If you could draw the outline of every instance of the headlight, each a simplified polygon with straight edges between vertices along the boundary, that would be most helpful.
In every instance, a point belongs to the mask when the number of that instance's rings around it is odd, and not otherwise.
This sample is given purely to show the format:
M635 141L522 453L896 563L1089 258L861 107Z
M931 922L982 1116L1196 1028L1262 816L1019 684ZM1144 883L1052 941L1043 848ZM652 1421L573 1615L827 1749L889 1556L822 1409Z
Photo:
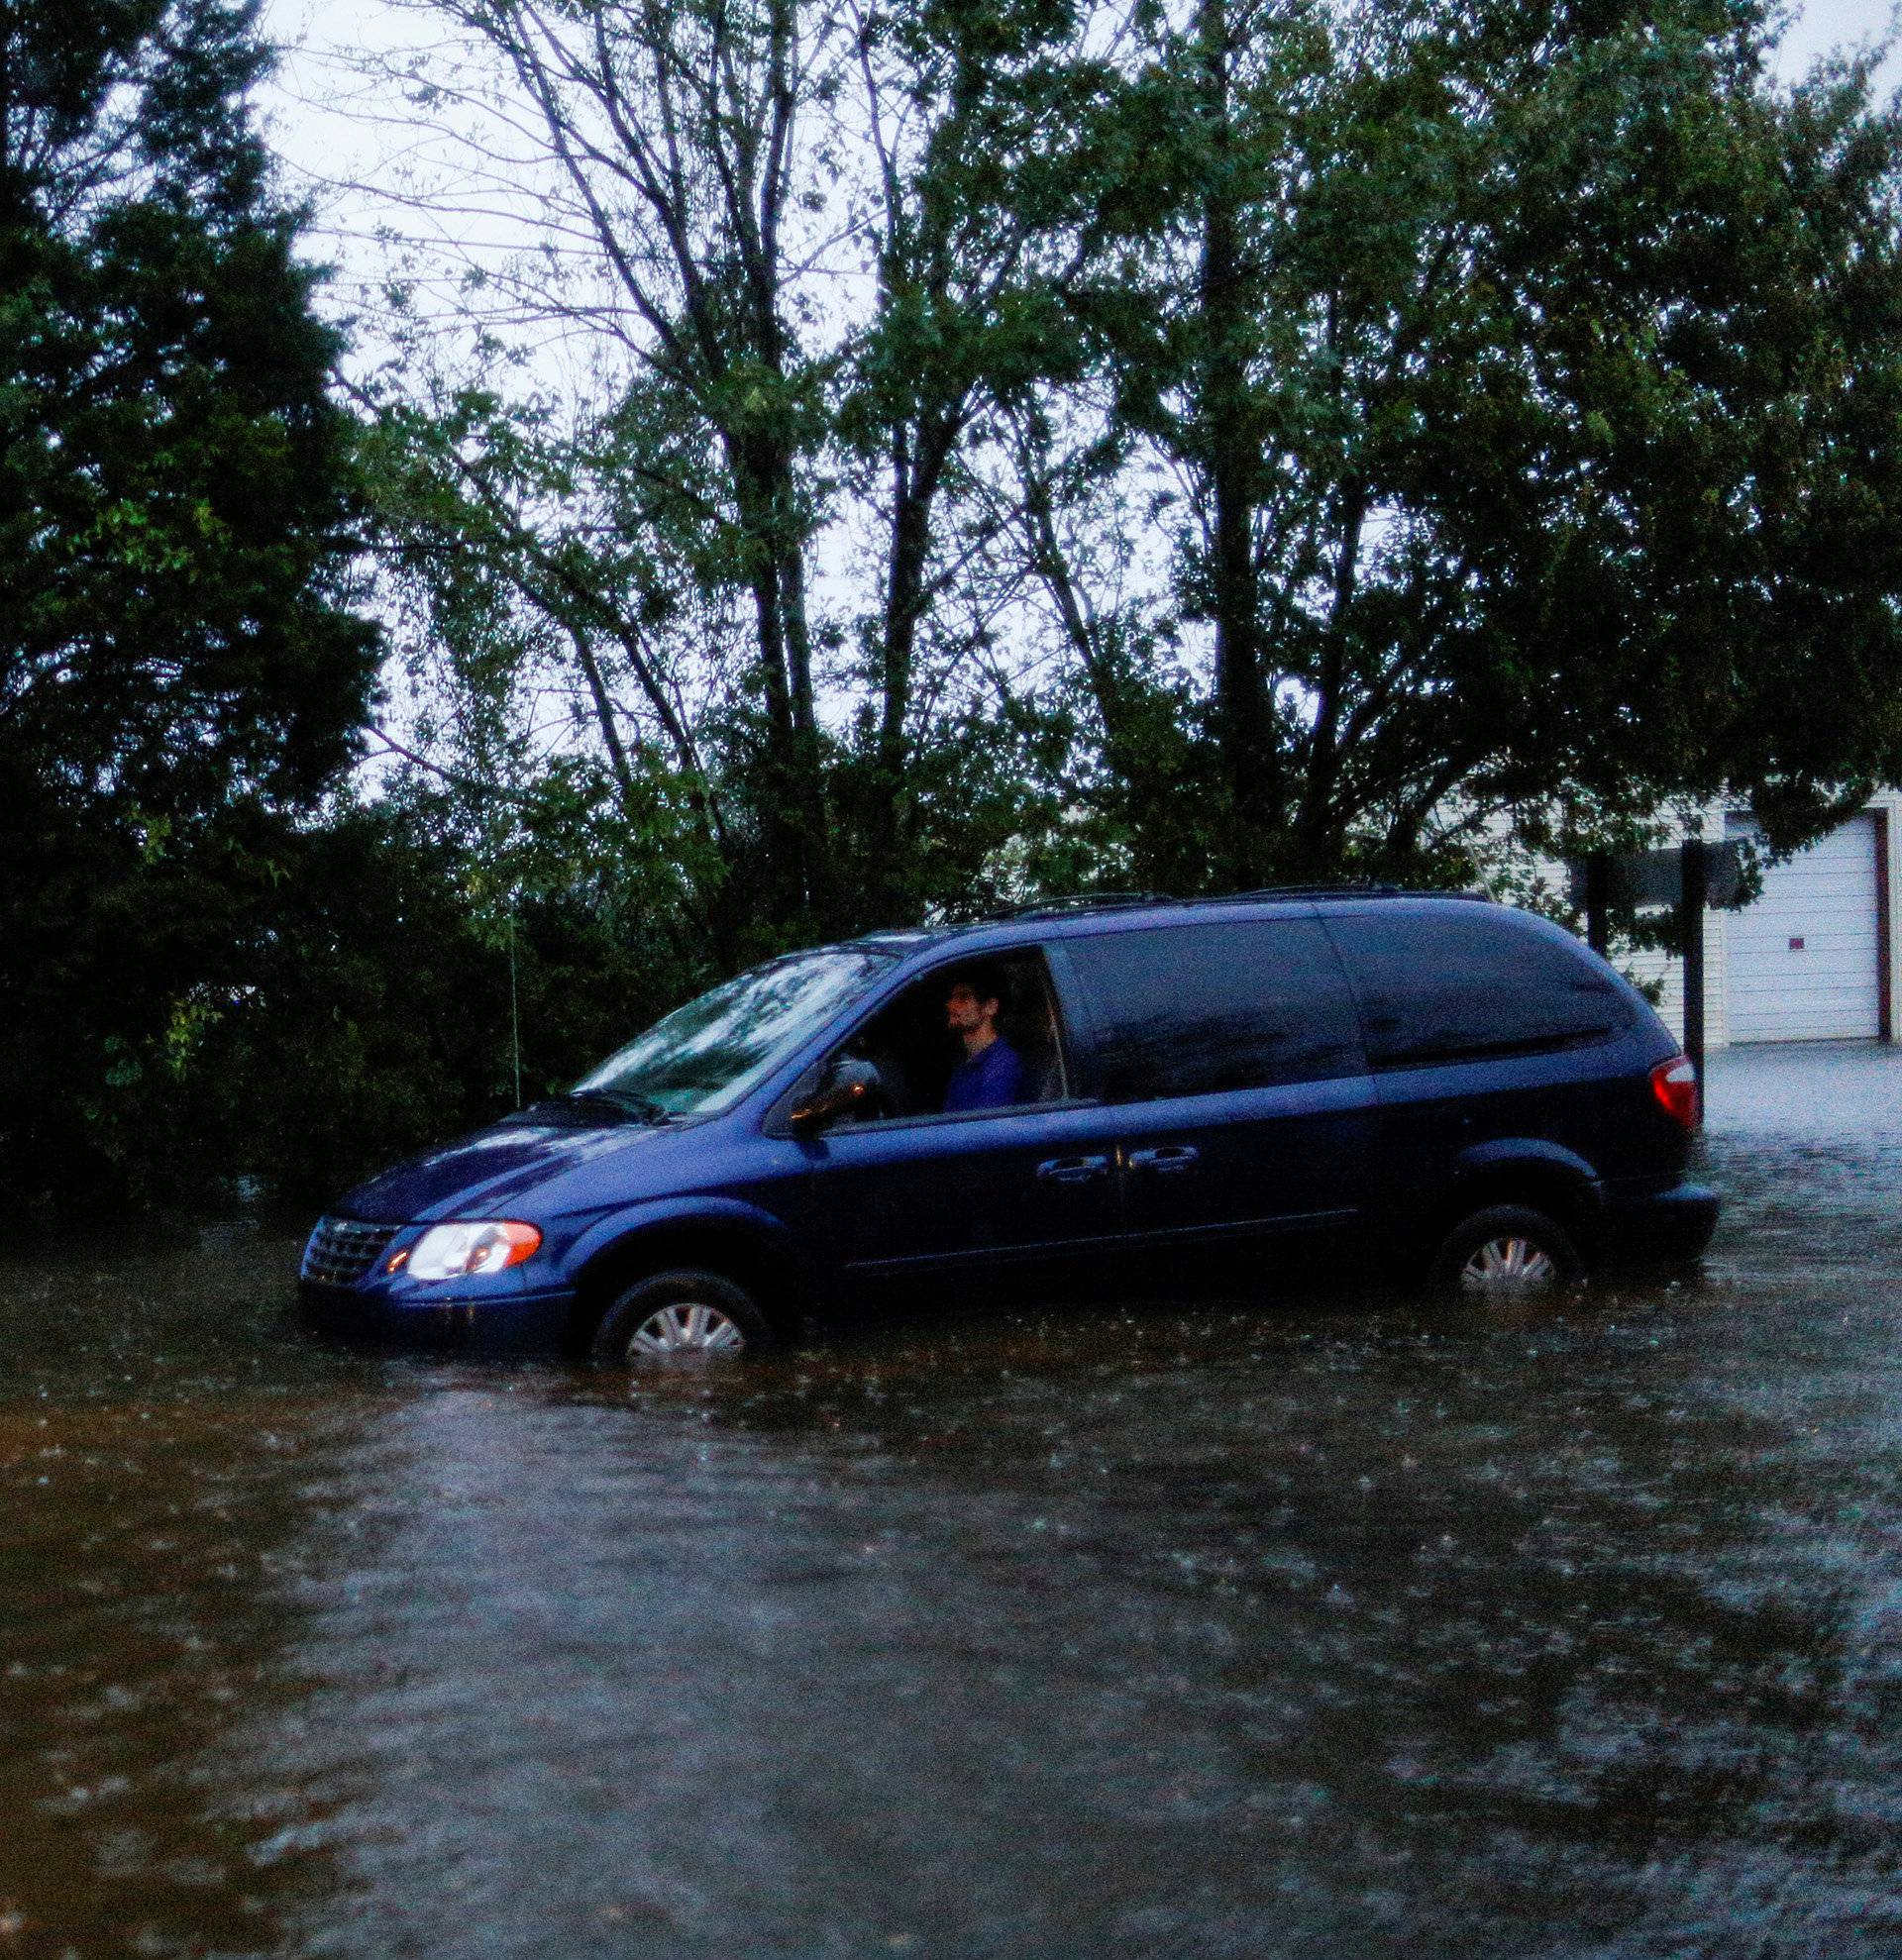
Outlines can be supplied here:
M523 1262L537 1250L543 1239L538 1227L518 1221L452 1222L430 1228L412 1251L404 1269L413 1278L432 1281L491 1274Z

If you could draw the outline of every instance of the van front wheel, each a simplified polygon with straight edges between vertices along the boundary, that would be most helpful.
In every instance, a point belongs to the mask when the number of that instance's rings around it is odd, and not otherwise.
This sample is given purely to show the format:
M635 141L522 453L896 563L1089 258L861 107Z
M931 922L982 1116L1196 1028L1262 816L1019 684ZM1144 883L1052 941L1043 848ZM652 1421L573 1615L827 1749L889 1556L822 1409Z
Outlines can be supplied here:
M1463 1219L1445 1238L1429 1270L1429 1284L1436 1289L1478 1298L1555 1293L1575 1287L1583 1279L1584 1263L1573 1241L1550 1216L1532 1207L1506 1204L1487 1207Z
M639 1368L739 1359L765 1353L778 1345L773 1325L749 1292L726 1276L698 1269L680 1268L656 1273L629 1286L607 1306L589 1347L594 1360Z

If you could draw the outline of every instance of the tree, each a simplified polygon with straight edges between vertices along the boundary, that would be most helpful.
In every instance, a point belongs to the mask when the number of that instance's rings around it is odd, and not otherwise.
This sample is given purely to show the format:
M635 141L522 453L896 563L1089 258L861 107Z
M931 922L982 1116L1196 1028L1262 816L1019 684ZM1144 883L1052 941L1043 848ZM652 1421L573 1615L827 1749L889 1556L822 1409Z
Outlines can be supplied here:
M829 878L807 583L810 477L821 368L795 330L788 295L802 123L831 56L825 18L803 0L686 0L677 5L527 4L525 0L429 0L426 8L462 36L462 63L434 67L416 93L458 124L460 159L483 195L515 200L532 183L538 248L511 260L498 281L513 305L547 323L563 321L600 339L594 363L636 405L659 406L685 471L612 471L624 518L681 503L682 473L706 489L687 518L699 536L698 568L744 591L751 613L751 671L762 709L749 770L779 915L822 911ZM591 598L541 579L527 598L539 608L555 596L583 634L625 640L611 577L596 578ZM618 446L631 466L646 433L609 407L571 433L596 462Z
M1496 820L1535 838L1728 787L1752 798L1778 838L1794 841L1902 767L1902 468L1896 439L1902 403L1902 124L1869 104L1869 66L1833 68L1788 94L1767 80L1768 12L1750 0L1563 4L1199 0L1154 20L1148 52L1113 107L1124 167L1103 185L1092 279L1081 301L1114 390L1118 453L1159 457L1183 488L1174 556L1180 629L1205 635L1221 796L1216 877L1236 882L1417 866Z
M458 654L451 688L507 671L519 705L560 695L574 703L572 741L518 747L515 790L540 767L592 767L600 797L645 815L626 832L630 854L676 857L682 909L722 967L793 933L854 930L966 894L986 855L1011 834L1009 773L1039 741L995 631L1019 574L983 569L996 517L973 491L986 412L1070 339L1060 292L1086 175L1066 168L1078 98L1097 87L1075 9L1047 0L949 9L710 0L671 9L428 0L419 10L460 30L454 55L422 56L404 84L436 121L465 196L503 203L533 182L532 236L470 266L455 301L470 353L460 369L397 310L403 362L377 379L377 507L395 582L414 603L418 646ZM545 351L557 338L590 350L560 388ZM832 604L808 603L812 564L825 567Z
M957 666L991 654L1000 621L1017 609L1014 579L988 564L1002 519L983 487L995 419L1036 380L1080 372L1081 349L1065 303L1094 171L1087 148L1110 70L1084 40L1085 18L1064 0L990 0L990 4L864 9L856 13L857 106L876 170L866 187L866 233L875 248L873 307L846 347L836 432L852 465L847 481L870 512L879 553L860 632L874 701L847 806L857 816L858 874L873 918L911 916L927 892L919 846L946 821L929 794L943 726L932 713ZM1007 712L1018 705L1007 662L994 677Z
M65 0L56 8L8 1L0 9L0 826L14 871L0 903L0 1005L18 1049L0 1093L0 1153L16 1190L163 1159L169 1090L209 1024L241 997L245 950L273 906L287 825L314 802L349 755L374 679L375 633L346 606L348 426L325 392L336 341L312 314L313 273L293 257L299 218L275 196L245 99L264 62L251 8L216 0Z
M1850 67L1786 92L1767 79L1768 16L1754 1L1131 0L1126 4L699 0L672 10L580 0L411 0L462 30L462 67L431 54L399 77L449 139L483 219L532 210L514 251L474 248L454 303L474 360L447 378L396 372L382 429L409 459L383 511L438 647L464 646L463 676L513 673L517 702L568 700L573 745L516 756L515 791L543 767L625 813L630 855L680 870L681 907L720 964L786 938L891 922L1046 879L1205 885L1360 873L1470 876L1475 839L1508 828L1529 842L1643 824L1667 801L1738 789L1790 841L1902 761L1896 702L1897 126Z
M412 774L380 784L375 798L341 805L287 841L282 862L294 903L278 908L248 943L244 1003L206 1027L179 1099L193 1134L217 1138L279 1192L317 1203L397 1158L566 1086L704 981L673 940L668 919L602 851L585 863L561 831L562 867L538 865L518 838L471 840L471 828L497 813L472 808L473 792Z

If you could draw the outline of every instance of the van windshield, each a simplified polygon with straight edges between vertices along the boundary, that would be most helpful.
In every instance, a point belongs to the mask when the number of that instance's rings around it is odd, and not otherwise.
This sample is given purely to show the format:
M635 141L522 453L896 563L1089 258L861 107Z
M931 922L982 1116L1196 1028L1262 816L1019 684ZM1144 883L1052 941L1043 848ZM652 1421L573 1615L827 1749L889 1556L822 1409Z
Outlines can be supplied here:
M742 974L666 1016L577 1083L570 1094L620 1097L652 1108L659 1115L712 1114L730 1106L845 1005L866 990L897 957L892 954L853 947L792 956Z

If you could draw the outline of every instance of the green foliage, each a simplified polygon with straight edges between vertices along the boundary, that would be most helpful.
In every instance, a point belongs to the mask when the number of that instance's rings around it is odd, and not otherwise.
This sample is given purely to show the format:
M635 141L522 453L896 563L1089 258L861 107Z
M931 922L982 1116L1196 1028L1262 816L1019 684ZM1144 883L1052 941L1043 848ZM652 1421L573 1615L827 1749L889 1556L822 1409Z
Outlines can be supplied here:
M1902 766L1896 681L1897 127L1849 69L1784 94L1764 79L1769 18L1748 0L1554 7L1192 0L1117 14L1037 0L883 8L843 47L832 16L793 6L730 17L739 75L769 71L776 37L807 36L805 64L773 106L743 88L733 121L697 127L726 15L629 16L584 48L513 5L479 13L444 0L443 16L559 88L496 88L561 157L599 100L674 102L687 162L668 191L686 228L627 206L616 164L638 160L639 131L603 134L586 195L558 191L583 235L611 205L648 255L630 271L603 233L605 304L544 295L545 319L622 338L619 297L632 293L652 328L625 376L560 401L436 391L408 434L448 492L401 546L431 592L422 641L459 647L458 723L487 728L482 661L513 689L506 727L584 640L607 684L576 718L613 770L514 750L453 763L534 801L540 777L618 802L617 846L721 966L798 938L967 909L994 893L1132 882L1193 891L1269 877L1375 876L1460 881L1496 867L1496 840L1568 849L1639 832L1673 801L1736 790L1788 842ZM796 740L785 691L795 623L815 660L820 721ZM756 226L771 132L790 129L776 213L817 215L801 235ZM857 285L824 258L828 236L862 242ZM836 596L806 617L815 566Z
M362 806L342 806L297 842L290 879L299 901L251 944L246 984L230 993L192 1060L191 1128L286 1192L319 1201L359 1175L516 1107L517 1068L524 1100L560 1088L709 979L612 885L592 887L578 870L564 885L535 894L504 894L473 873L471 852L450 797L404 791Z
M471 272L456 334L392 289L388 358L343 417L326 391L334 353L242 102L261 61L249 11L221 0L0 1L0 826L34 876L0 896L0 989L23 1059L0 1098L0 1154L18 1179L147 1188L224 1167L317 1187L572 1076L704 981L788 945L1092 885L1200 891L1281 877L1511 878L1502 851L1639 843L1666 812L1726 790L1748 797L1785 848L1902 770L1902 126L1852 65L1785 91L1765 78L1770 16L1755 0L1187 0L1110 9L1064 0L910 0L846 16L801 0L687 0L670 8L429 0L442 40L400 82L469 135L473 179L530 214L523 252ZM349 600L390 629L374 793L337 788L371 710L375 638Z
M295 218L274 201L242 99L262 60L247 9L201 0L62 0L60 7L0 7L0 828L14 873L0 898L0 996L20 1060L0 1088L0 1164L14 1190L158 1178L177 1137L175 1088L210 1036L260 916L279 900L289 813L309 803L350 753L373 677L374 634L342 603L349 520L344 422L325 396L333 340L311 312L311 274L294 260Z
M1189 485L1173 551L1180 621L1210 632L1225 876L1329 875L1356 863L1406 867L1490 812L1533 830L1592 805L1638 817L1673 795L1745 794L1780 837L1796 838L1902 769L1896 446L1902 363L1902 258L1897 255L1898 124L1868 104L1865 74L1839 69L1784 97L1764 82L1765 11L1699 0L1640 7L1270 7L1203 1L1153 26L1150 54L1105 113L1122 129L1079 306L1098 338L1124 443L1153 450Z

